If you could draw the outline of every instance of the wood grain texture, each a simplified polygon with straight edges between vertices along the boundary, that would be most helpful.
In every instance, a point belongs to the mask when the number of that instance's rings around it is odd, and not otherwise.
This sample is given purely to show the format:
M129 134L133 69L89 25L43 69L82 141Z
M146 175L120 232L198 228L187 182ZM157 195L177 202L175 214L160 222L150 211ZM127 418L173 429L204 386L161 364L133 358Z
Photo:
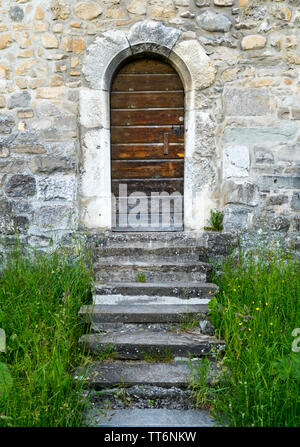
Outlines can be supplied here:
M183 177L183 160L161 161L148 161L142 160L143 161L112 160L112 174L113 178L125 179L130 178L170 178Z
M151 92L151 94L143 92L126 93L126 92L121 93L113 92L111 94L111 110L118 109L128 109L161 108L174 108L183 107L184 101L184 91L177 91L175 92Z
M111 125L114 126L125 125L129 126L144 125L155 125L182 124L184 119L184 109L182 108L170 109L172 108L164 109L155 109L143 108L145 109L133 110L118 110L116 111L112 110L111 115Z
M183 226L184 154L184 90L179 76L170 65L162 61L149 58L142 58L133 61L122 67L113 80L111 91L111 158L112 192L115 196L113 211L113 228L120 231L169 231L182 230ZM130 225L130 214L135 208L135 204L143 201L145 196L151 199L145 201L149 215L142 212L138 227ZM181 194L178 201L170 200L170 207L161 201L171 194ZM124 197L128 202L125 208L120 206L123 202L119 197ZM132 193L140 194L140 199L136 200L132 197ZM159 195L153 202L153 195ZM151 219L156 222L154 228ZM123 224L127 222L129 226Z
M156 159L161 158L161 154L163 150L163 143L151 144L132 144L126 143L128 144L113 144L111 148L111 156L112 160L125 159L130 159L134 160L139 159ZM168 154L164 154L164 159L170 158L175 159L177 158L182 159L184 156L184 145L181 143L169 143Z

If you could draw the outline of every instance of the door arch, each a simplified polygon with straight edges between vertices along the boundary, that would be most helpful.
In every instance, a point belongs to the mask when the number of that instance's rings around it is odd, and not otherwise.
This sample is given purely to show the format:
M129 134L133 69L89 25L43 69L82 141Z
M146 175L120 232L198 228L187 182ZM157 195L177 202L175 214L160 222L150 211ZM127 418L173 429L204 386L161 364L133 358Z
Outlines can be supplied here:
M183 213L184 171L184 88L178 75L171 65L162 60L151 57L143 57L129 60L121 67L113 78L110 95L111 158L112 223L112 229L116 231L182 231L184 219Z

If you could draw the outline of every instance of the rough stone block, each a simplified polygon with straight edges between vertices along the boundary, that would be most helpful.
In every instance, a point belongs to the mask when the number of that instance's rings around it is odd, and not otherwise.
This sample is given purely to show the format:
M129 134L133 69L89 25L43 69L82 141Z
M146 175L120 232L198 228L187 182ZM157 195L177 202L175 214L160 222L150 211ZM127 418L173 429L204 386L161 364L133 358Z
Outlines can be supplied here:
M129 42L133 52L133 54L138 53L143 51L151 46L154 50L158 50L162 54L168 56L181 34L181 31L176 28L167 26L161 22L158 22L151 20L139 22L132 26L127 36Z
M263 36L258 34L259 35L249 35L244 37L241 42L241 46L243 50L255 50L264 48L266 44L267 39Z
M44 174L51 174L57 172L66 172L75 171L76 165L75 158L58 157L60 156L54 157L41 157L37 156L32 159L29 164L30 169L33 173Z
M247 177L249 174L250 159L248 146L229 146L225 147L224 153L223 166L223 172L224 178L237 177Z
M66 229L71 229L74 225L74 213L71 207L62 205L52 206L42 207L36 212L35 217L35 224L39 226L43 231Z
M84 65L82 70L86 78L90 84L91 88L98 89L109 90L110 86L110 78L119 64L123 59L133 54L128 41L124 32L119 30L110 30L97 37L94 42L94 43L89 46Z
M256 116L265 115L270 113L270 101L269 90L265 88L258 89L234 88L226 88L224 92L224 111L227 116Z
M227 127L224 132L224 142L228 144L237 145L247 144L252 145L262 145L268 142L268 144L273 143L284 143L293 142L297 135L299 131L297 126L293 122L289 122L283 121L278 126L274 127L251 127L247 128L245 127L235 128L231 127Z
M109 128L109 95L107 91L96 90L88 89L81 89L80 94L80 124L87 128L91 128L100 127Z
M288 230L290 226L290 222L289 218L282 215L278 216L276 216L268 219L266 223L266 224L271 231L288 231Z
M29 92L25 91L24 92L15 94L9 97L8 104L8 108L11 109L16 107L25 108L30 106L31 98Z
M287 189L300 189L300 176L278 176L264 175L259 177L258 182L261 191L269 191L271 190L284 188Z
M76 181L75 176L65 175L54 176L39 178L37 180L38 198L45 201L54 200L59 200L74 201L76 194Z
M80 2L75 5L74 10L76 16L84 20L91 20L97 17L102 14L103 10L99 4L93 1L89 1L85 2Z
M292 209L298 211L300 210L300 192L298 191L297 191L293 193L291 204Z
M28 197L36 195L36 182L34 177L26 175L14 175L8 179L5 185L5 191L8 197Z
M13 117L8 115L4 115L0 114L0 134L10 134L15 124L14 118ZM0 143L1 145L1 140Z
M203 29L207 31L214 32L227 32L231 29L232 23L229 17L223 13L219 13L213 10L207 10L197 16L196 20L199 26Z
M223 191L223 195L224 205L230 204L236 204L252 206L257 206L259 199L259 190L257 185L253 183L246 181L243 182L239 181L228 181L224 184Z
M253 210L254 209L239 205L228 205L224 207L224 217L223 221L224 231L236 231L240 232L249 228L253 221L254 213L253 215Z

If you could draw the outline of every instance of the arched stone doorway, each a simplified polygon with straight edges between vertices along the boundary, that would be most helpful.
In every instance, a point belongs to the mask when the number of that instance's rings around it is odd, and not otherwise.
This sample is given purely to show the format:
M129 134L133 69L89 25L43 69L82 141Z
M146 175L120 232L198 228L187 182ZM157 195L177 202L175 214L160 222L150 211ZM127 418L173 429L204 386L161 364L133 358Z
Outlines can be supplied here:
M112 203L112 230L117 231L183 231L184 157L184 91L182 83L174 68L166 62L156 58L143 56L129 60L116 73L112 82L110 98L111 162L112 193L114 199Z
M128 31L118 30L107 31L98 36L87 50L83 70L87 82L88 88L81 88L80 94L81 154L79 191L78 195L81 227L94 230L109 230L113 228L112 215L111 168L110 109L110 88L113 77L123 63L133 57L140 56L150 56L163 59L175 69L181 79L185 93L184 139L185 143L184 168L184 231L201 230L206 223L211 208L217 207L219 182L218 178L219 164L216 153L214 123L210 118L210 110L203 109L201 101L203 91L215 82L216 70L197 38L186 37L179 29L171 27L157 21L145 20L134 24Z

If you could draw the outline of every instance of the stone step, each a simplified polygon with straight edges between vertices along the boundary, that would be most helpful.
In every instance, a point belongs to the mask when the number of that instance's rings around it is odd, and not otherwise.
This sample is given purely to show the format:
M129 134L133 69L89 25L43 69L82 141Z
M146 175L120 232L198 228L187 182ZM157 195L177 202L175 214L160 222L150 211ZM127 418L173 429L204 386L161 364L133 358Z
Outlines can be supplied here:
M94 354L100 354L109 347L116 359L131 359L136 360L145 358L145 353L149 356L157 354L175 356L200 356L210 354L212 350L224 351L225 343L212 336L187 333L166 332L157 332L148 330L143 331L111 332L104 334L89 334L81 337L80 342L84 347L85 351Z
M75 377L84 377L88 387L97 390L107 387L120 386L130 387L138 385L144 385L168 388L174 387L179 388L186 388L191 384L198 369L191 369L188 363L188 359L185 361L158 363L153 363L137 361L131 362L125 361L103 362L95 362L82 367L77 368ZM218 374L216 364L211 363L207 378L207 383L215 381ZM200 368L201 363L201 359L196 360Z
M115 410L108 410L104 408L95 408L89 412L86 419L87 425L95 427L212 427L216 426L216 422L210 415L208 411L192 409L187 410L161 409L155 409L151 408L145 409L130 408ZM153 442L163 439L156 434L152 434L153 438ZM190 436L194 433L187 431L188 441L194 441ZM113 436L113 432L109 432L111 436ZM130 444L134 444L133 439ZM163 436L161 432L159 436ZM115 440L112 437L112 442Z
M131 295L138 296L136 295L159 296L159 295L166 296L172 296L187 299L198 297L205 298L211 298L218 291L218 287L214 284L209 283L197 282L187 283L184 281L177 282L173 281L174 282L162 283L158 282L156 283L128 282L129 283L121 282L113 282L105 284L102 284L98 282L95 283L96 295Z
M208 262L209 257L206 248L193 246L176 246L174 247L159 245L152 247L135 244L128 245L98 247L94 249L94 261L99 262L105 258L109 258L108 262L115 262L117 257L118 259L122 258L126 262L145 262L146 259L149 262L157 261L164 262L170 262L170 263L178 261L182 262L186 261L187 262Z
M114 323L119 322L128 324L137 323L172 323L181 322L185 319L206 318L208 310L207 300L203 300L199 299L200 304L190 304L186 302L179 304L140 304L138 297L135 303L132 301L125 301L124 304L100 304L87 306L83 306L78 313L85 322L104 323Z
M118 281L133 282L137 281L138 275L143 273L147 282L168 281L179 281L184 279L187 282L206 282L208 273L210 273L212 269L212 265L207 263L199 262L176 262L176 260L172 262L154 261L148 261L146 256L144 261L129 262L119 257L112 259L104 259L100 260L94 264L94 269L96 280L104 282Z

